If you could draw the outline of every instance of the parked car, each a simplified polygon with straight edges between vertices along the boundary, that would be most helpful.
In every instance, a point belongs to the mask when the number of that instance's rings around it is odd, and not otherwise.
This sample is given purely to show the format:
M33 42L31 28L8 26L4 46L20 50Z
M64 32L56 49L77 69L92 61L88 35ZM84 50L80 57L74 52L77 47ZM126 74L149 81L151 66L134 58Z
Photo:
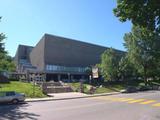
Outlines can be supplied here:
M140 91L145 91L153 89L149 86L139 86L138 89Z
M128 86L126 89L121 91L121 93L133 93L138 91L138 89L136 87L132 86Z
M16 104L20 102L24 102L25 98L25 94L22 93L18 93L14 91L4 91L0 92L0 103L11 103Z

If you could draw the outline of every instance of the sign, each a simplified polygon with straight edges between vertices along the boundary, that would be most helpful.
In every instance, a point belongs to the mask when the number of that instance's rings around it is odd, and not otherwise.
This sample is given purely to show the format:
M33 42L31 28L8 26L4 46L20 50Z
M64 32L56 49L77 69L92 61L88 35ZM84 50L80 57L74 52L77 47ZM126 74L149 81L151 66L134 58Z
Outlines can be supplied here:
M99 76L98 72L98 70L99 72L98 67L92 67L92 74L93 78L98 78Z

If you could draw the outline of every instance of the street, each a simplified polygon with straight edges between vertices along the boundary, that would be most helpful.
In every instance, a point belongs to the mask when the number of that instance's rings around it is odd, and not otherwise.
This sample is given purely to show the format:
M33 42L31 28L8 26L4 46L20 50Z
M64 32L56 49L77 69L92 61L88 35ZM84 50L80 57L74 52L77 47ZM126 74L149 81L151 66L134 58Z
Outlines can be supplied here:
M20 119L31 120L160 120L160 91L148 91L146 92L136 93L126 94L122 94L107 96L94 97L78 99L62 100L53 101L35 102L30 102L25 104L15 105L1 105L0 108L0 120L16 120Z

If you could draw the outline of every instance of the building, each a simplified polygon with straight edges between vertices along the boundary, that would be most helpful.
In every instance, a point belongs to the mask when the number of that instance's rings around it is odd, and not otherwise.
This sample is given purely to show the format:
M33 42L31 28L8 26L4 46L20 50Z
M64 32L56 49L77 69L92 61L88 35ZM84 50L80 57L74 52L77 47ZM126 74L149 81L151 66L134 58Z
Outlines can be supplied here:
M52 80L56 81L60 80L65 81L70 81L68 80L76 81L82 79L89 79L89 75L87 74L86 69L88 67L93 66L100 62L100 58L102 53L108 48L97 45L92 44L75 40L57 36L52 35L48 34L45 34L38 43L35 47L22 45L19 45L15 56L15 60L17 67L17 71L19 74L26 75L26 77L30 82L34 79L42 81L43 80L49 81ZM117 50L117 52L123 52L118 50Z

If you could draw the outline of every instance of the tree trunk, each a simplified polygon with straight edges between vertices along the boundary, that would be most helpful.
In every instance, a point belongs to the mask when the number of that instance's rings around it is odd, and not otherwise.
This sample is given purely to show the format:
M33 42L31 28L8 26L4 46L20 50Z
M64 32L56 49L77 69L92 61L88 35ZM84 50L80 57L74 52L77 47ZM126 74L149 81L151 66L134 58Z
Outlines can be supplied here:
M148 85L147 76L147 68L148 67L144 66L144 82L146 86Z

